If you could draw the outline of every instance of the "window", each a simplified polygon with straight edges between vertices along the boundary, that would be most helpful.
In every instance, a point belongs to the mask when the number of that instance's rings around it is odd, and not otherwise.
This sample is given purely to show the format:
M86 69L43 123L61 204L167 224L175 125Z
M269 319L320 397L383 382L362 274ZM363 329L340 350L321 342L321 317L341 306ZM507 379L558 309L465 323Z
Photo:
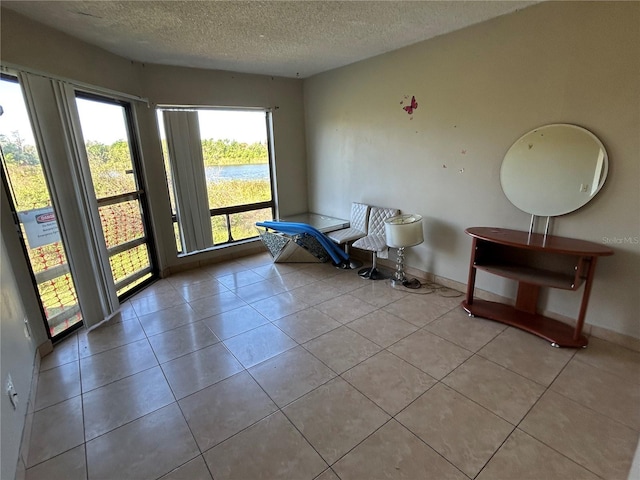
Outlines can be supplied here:
M8 114L2 118L3 180L9 190L25 237L25 244L51 337L65 334L81 321L89 328L112 317L118 310L120 300L153 279L156 274L153 260L154 252L145 215L146 197L137 164L138 151L131 103L123 98L117 99L109 93L88 92L69 82L36 74L17 71L18 83L3 80L0 84ZM31 128L22 128L14 135L17 126L31 123ZM23 99L21 108L16 99Z
M138 287L155 278L154 252L150 240L145 193L139 172L136 139L132 129L132 113L130 103L105 97L78 92L75 97L87 155L87 160L110 264L112 277L118 297L122 299L136 291Z
M82 318L73 276L69 266L66 250L52 204L50 192L29 120L28 114L20 86L16 78L5 76L0 79L0 96L2 100L3 113L0 119L0 155L2 159L3 175L10 194L12 206L19 221L19 225L28 261L36 286L50 336L54 338L81 324Z
M257 237L255 222L273 219L274 208L271 164L270 112L261 110L220 109L208 108L188 109L160 108L158 115L173 216L176 227L176 239L178 252L187 253Z

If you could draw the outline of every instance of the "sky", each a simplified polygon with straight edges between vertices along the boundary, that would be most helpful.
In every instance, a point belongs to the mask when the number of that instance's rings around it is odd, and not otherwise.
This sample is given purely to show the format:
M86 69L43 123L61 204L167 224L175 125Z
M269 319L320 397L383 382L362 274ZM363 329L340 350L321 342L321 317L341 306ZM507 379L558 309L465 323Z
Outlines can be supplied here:
M234 139L243 143L266 142L266 132L265 113L260 111L239 111L211 109L213 110L200 110L198 114L202 139ZM77 103L85 142L90 140L108 144L126 138L126 132L123 120L123 110L121 106L83 99L78 99ZM161 137L165 137L163 131Z
M199 118L201 138L206 139L234 139L242 143L266 142L266 126L265 113L260 111L201 110L199 113Z
M2 80L0 83L0 106L2 106L4 112L0 117L0 133L10 137L13 131L18 130L21 136L25 141L26 144L34 145L35 144L27 112L24 104L19 84Z
M212 139L214 140L225 139L235 140L241 143L263 143L267 142L265 111L232 110L212 109L203 109L198 111L198 117L200 128L201 139ZM159 113L158 117L159 121L160 135L161 139L166 139L161 115Z
M249 111L215 110L199 110L199 120L202 139L230 139L245 143L266 142L266 132L265 113L260 111ZM122 106L108 104L86 99L78 99L77 103L83 134L85 141L95 141L106 144L111 144L118 140L127 139ZM19 85L13 82L2 80L0 84L0 104L5 112L0 118L0 133L10 136L13 131L18 130L26 144L34 145L35 143Z

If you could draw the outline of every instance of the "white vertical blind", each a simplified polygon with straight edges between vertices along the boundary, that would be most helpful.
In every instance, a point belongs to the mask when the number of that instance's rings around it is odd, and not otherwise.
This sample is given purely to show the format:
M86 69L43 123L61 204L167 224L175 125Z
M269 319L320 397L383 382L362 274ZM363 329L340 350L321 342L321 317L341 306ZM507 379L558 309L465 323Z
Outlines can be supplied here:
M164 110L163 114L174 189L178 221L183 248L186 253L205 249L213 246L213 240L207 190L206 178L202 150L197 111L168 111Z
M85 326L92 328L113 315L118 310L119 305L111 274L106 245L101 226L75 101L75 92L72 86L61 81L27 73L19 73L19 79L22 87L42 165L49 188L59 227L66 249Z

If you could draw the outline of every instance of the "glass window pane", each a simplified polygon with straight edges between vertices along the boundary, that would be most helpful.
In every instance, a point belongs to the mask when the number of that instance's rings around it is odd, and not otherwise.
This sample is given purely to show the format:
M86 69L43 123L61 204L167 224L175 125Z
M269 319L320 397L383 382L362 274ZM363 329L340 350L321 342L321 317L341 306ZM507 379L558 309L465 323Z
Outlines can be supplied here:
M116 204L99 207L99 213L105 237L107 248L114 247L130 241L144 237L144 230L143 221L139 206L137 199L136 201L129 201Z
M230 215L230 218L232 235L235 240L241 240L256 237L258 234L255 223L258 222L268 220L272 220L272 211L269 207L264 209L256 210Z
M250 209L255 203L273 203L269 149L269 131L267 127L268 113L264 111L230 110L201 107L193 110L197 113L200 144L203 160L203 170L193 172L199 182L203 172L207 190L207 205L202 207L217 211L210 219L214 246L257 237L255 221L272 219L272 207L241 213L231 213L247 205ZM163 119L163 109L159 109L157 115L173 214L176 210L173 179L171 173L170 164L172 160L169 156ZM184 253L190 252L181 252L180 235L176 233L177 252ZM183 228L176 222L177 233ZM187 211L193 206L187 205L182 207ZM201 200L185 199L186 203Z
M121 105L111 104L77 97L77 105L96 197L101 198L113 196L137 190L133 169L124 109Z
M110 263L115 284L119 282L125 278L142 270L150 267L150 263L146 245L144 244L109 257Z
M25 222L31 226L40 223L38 219L47 216L47 229L57 230L57 222L51 206L51 198L31 128L27 110L20 86L17 82L2 77L0 81L0 98L2 102L3 114L0 118L0 145L2 149L3 165L6 174L12 200L17 212L30 266L34 276L50 334L54 337L82 320L75 288L69 268L63 243L58 234L54 235L48 240L40 240L36 234L32 236L28 234Z
M129 283L120 289L116 292L118 296L120 296L139 285L152 278L154 274L150 273L147 273L147 274L143 276L139 279L131 283Z
M113 280L118 288L118 296L140 284L142 280L134 278L145 268L151 268L150 246L146 242L147 236L142 196L136 193L142 183L137 174L133 146L133 132L129 125L131 107L128 103L108 98L90 96L79 92L76 99L95 195L98 200L98 211L107 248L110 252L110 262ZM131 246L125 244L135 240L146 243L123 251L114 248L122 245L126 248ZM125 286L117 285L125 279L129 283Z
M222 215L212 216L211 221L212 232L215 245L225 243L230 241L228 230L228 226L226 216Z
M198 110L198 117L210 209L249 204L271 200L271 193L265 112L218 110Z
M165 172L167 179L167 183L169 187L169 195L172 215L176 215L175 196L173 185L172 175L169 161L169 157L167 141L162 110L157 110L156 115L158 123L160 140L161 140L161 145L164 162ZM177 251L181 251L180 247Z
M174 223L173 221L174 231L174 235L176 242L176 244L177 252L181 253L182 251L182 246L180 237L180 233L179 226L177 221L175 221Z

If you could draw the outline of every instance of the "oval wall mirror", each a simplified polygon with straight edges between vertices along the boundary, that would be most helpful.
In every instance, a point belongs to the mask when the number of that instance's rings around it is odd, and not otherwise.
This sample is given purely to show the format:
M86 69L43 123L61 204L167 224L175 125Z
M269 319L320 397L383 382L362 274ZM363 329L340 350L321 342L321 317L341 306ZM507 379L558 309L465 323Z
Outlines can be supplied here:
M597 194L604 184L608 170L608 157L603 144L593 133L579 126L568 124L552 124L537 128L520 137L511 147L506 154L501 167L500 178L503 191L512 204L524 212L537 216L557 216L573 212L586 204Z

